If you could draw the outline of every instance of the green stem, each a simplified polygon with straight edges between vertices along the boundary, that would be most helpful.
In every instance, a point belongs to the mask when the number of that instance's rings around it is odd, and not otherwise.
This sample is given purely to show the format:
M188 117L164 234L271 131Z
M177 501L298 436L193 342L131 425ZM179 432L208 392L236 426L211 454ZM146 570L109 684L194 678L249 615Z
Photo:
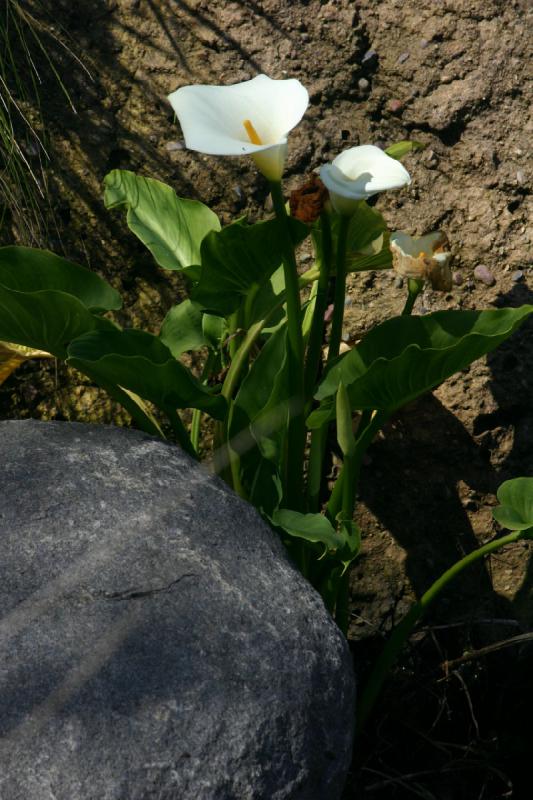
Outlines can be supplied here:
M325 425L312 431L309 455L307 482L307 510L311 513L317 513L320 509L320 502L323 474L322 469L326 448L328 425Z
M423 288L424 282L416 279L408 278L408 296L403 310L401 315L406 316L411 314L416 300Z
M383 425L387 418L386 412L376 411L356 441L354 454L351 458L349 473L348 477L345 467L342 468L333 489L327 508L328 516L333 522L341 510L343 505L343 500L345 496L353 496L354 502L357 494L357 487L363 458L369 446L372 442L376 434ZM350 484L349 488L345 490L343 484L345 480L349 480ZM367 412L363 412L362 423L364 423ZM351 493L345 495L345 491Z
M321 216L322 242L322 251L319 263L319 275L317 291L305 367L304 378L305 397L308 403L311 398L317 377L323 343L324 317L327 306L329 279L331 272L332 249L330 219L324 211Z
M198 409L193 409L190 436L192 445L198 456L199 454L199 443L202 412ZM216 356L215 351L209 350L206 360L204 364L200 378L203 384L206 384L212 369Z
M350 221L350 217L344 215L340 217L340 223L337 244L336 273L334 295L334 306L331 331L329 341L328 364L337 357L339 353L344 315L346 288L346 259L347 237Z
M437 579L419 601L414 604L406 615L394 629L387 643L373 668L369 679L363 691L359 705L357 717L358 731L362 730L378 696L389 671L417 622L427 610L430 605L448 584L467 567L489 554L510 543L515 542L523 538L531 538L532 529L513 532L490 542L469 554L455 564Z
M286 488L284 501L290 508L299 509L302 504L302 488L305 441L303 361L304 353L301 324L301 310L299 281L293 243L280 182L270 182L274 211L278 220L282 247L286 297L288 334L288 350L290 403L284 476L284 483Z

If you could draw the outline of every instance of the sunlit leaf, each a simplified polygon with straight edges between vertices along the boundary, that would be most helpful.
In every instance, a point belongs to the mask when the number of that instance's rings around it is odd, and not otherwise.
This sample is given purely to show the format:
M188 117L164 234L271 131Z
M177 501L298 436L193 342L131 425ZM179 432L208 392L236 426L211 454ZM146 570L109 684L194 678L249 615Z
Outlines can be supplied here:
M405 155L411 152L425 149L425 144L412 140L404 140L394 144L385 149L385 153L396 160L400 160Z
M335 409L331 399L341 380L346 386L352 409L376 409L389 413L438 385L446 379L497 347L533 312L533 306L526 305L519 308L483 311L444 311L424 316L407 316L391 319L374 328L355 348L337 360L328 372L319 387L316 398L326 403L311 415L308 421L309 427L316 427L335 416Z
M113 170L104 179L105 190L104 201L107 208L114 208L124 206L127 210L127 223L132 231L150 251L159 265L170 270L178 270L200 264L200 247L205 236L210 232L220 230L220 223L217 216L202 202L179 198L171 187L157 180L140 176L128 170Z

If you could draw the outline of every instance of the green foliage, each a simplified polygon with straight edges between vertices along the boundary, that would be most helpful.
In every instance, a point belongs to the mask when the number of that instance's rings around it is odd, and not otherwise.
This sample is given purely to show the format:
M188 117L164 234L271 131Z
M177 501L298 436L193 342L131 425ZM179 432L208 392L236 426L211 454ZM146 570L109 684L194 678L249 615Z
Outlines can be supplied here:
M109 173L104 180L105 189L104 201L107 208L125 207L127 211L127 223L132 231L150 251L159 265L170 270L179 270L201 264L200 247L205 236L210 232L220 230L220 223L217 216L206 206L200 202L179 198L171 187L157 180L136 175L130 171L117 169Z
M160 338L169 349L177 360L184 352L198 350L204 347L209 347L216 350L220 348L222 338L227 330L226 322L223 318L202 313L199 305L188 299L171 308L161 325Z
M143 331L136 330L110 331L95 331L78 337L68 346L68 363L109 385L115 384L153 403L168 414L178 408L196 408L207 412L216 419L223 419L227 403L222 396L215 394L198 381L189 370L173 357L170 351L159 338Z
M498 488L497 498L500 503L492 512L495 519L504 527L512 531L524 531L531 528L531 535L533 539L533 477L521 477L506 481Z
M392 158L399 160L405 155L411 152L425 149L425 145L417 141L409 140L406 140L398 142L385 149L385 153Z
M202 268L199 281L192 294L192 299L201 305L204 309L226 316L238 309L243 299L253 287L260 287L266 284L282 262L282 251L278 229L278 221L274 219L260 222L250 225L241 220L225 227L219 232L213 232L206 236L201 247L201 260ZM299 244L308 234L308 228L296 220L292 220L292 232L294 243Z
M121 303L120 296L106 282L90 271L47 252L26 248L9 247L0 249L0 339L5 341L48 352L65 359L67 345L73 339L86 332L98 329L111 331L115 328L110 321L96 315L101 311L120 308Z
M336 392L341 380L346 386L352 409L377 409L389 413L435 387L446 379L497 347L533 312L533 306L479 312L471 311L445 311L420 317L403 316L388 320L375 328L363 338L359 345L337 361L325 376L315 396L318 400L327 401L307 420L310 428L319 427L326 421L334 418L335 411L331 401L327 402Z

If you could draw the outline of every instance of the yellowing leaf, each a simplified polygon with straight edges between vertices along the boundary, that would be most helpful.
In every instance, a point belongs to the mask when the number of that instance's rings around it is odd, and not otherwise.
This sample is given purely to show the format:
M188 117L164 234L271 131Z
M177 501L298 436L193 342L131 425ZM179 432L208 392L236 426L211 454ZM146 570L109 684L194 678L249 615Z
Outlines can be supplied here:
M25 361L32 358L50 358L54 357L50 353L21 345L4 342L0 342L0 385Z

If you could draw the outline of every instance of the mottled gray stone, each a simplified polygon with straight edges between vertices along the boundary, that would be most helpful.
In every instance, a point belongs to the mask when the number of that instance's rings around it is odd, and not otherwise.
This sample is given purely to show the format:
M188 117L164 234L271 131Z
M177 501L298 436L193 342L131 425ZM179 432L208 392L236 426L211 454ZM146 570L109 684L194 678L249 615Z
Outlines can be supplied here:
M354 685L348 648L316 594L290 565L277 539L248 506L175 447L135 432L70 423L0 422L0 799L7 800L332 800L339 797L351 754Z

